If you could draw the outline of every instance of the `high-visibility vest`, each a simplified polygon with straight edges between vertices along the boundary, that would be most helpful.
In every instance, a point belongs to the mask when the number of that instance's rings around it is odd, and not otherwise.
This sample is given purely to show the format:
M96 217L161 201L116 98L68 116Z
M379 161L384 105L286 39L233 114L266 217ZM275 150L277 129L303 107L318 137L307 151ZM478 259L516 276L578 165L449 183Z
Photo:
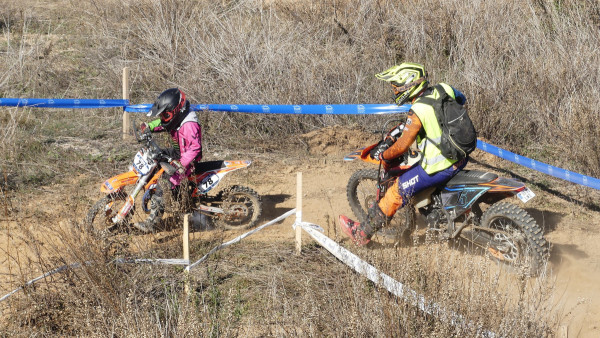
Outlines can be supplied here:
M436 144L440 144L442 134L442 130L437 120L435 112L432 106L428 104L419 102L425 97L437 100L440 96L435 87L430 93L425 96L417 98L412 105L411 109L417 116L421 122L427 137L423 138L417 136L417 144L418 148L423 154L421 165L427 174L432 174L441 171L449 167L457 161L451 160L442 155L441 151ZM447 93L455 100L455 93L451 86L444 83L440 83Z

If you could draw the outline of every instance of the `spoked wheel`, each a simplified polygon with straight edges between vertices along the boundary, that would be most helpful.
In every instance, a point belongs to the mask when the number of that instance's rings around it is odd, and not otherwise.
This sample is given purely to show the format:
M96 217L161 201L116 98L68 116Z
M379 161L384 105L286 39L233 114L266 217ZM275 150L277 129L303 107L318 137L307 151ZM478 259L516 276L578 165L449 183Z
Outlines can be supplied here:
M121 192L111 193L99 200L91 207L86 216L85 223L88 229L91 233L105 236L127 227L135 222L142 222L148 217L141 209L136 211L135 204L125 219L118 223L114 223L113 219L124 206L127 202L129 197L122 191ZM141 202L141 195L136 202L136 204Z
M366 221L368 210L374 203L377 203L377 185L379 173L378 169L363 169L355 172L351 177L347 185L347 198L350 205L351 209L360 222ZM409 204L399 211L391 221L389 226L382 229L379 233L385 237L395 239L395 246L402 242L407 242L409 237L414 230L416 214L414 208Z
M260 198L258 194L250 188L236 185L230 188L222 193L222 207L225 214L216 220L217 225L222 226L227 229L231 229L232 230L249 228L255 226L261 214L262 210Z
M548 242L544 239L542 231L534 219L523 209L515 205L504 202L499 202L487 209L482 216L481 227L490 229L491 231L485 235L490 239L487 249L495 259L511 267L524 272L527 275L537 275L544 266L549 255Z
M347 185L347 198L350 205L351 209L360 222L362 222L366 220L368 208L376 202L377 198L377 192L378 170L374 169L363 169L355 172L351 177Z

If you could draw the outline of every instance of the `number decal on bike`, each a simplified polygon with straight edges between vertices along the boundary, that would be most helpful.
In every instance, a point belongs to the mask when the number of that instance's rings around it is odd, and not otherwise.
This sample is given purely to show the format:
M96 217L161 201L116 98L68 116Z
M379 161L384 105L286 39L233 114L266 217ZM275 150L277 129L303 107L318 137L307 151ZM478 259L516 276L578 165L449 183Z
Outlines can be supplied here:
M212 174L203 179L200 184L199 187L202 193L206 193L207 192L211 189L218 183L220 179L218 175L214 174Z
M143 153L140 150L135 156L133 163L133 165L138 172L143 175L144 175L148 174L151 168L151 166L147 158L147 155Z

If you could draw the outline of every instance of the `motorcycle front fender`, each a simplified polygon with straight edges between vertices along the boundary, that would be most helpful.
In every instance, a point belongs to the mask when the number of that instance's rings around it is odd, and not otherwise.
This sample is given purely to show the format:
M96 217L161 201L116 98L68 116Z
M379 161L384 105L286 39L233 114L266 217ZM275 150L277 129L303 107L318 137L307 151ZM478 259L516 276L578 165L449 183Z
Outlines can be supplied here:
M370 151L378 145L378 143L377 143L370 146L363 148L357 150L349 154L344 157L344 161L352 161L358 159L362 160L362 161L374 164L379 164L380 161L372 158L370 155Z
M125 186L134 184L138 181L139 177L137 173L132 170L127 172L120 174L108 179L102 184L100 188L102 192L107 194L115 192L119 190Z

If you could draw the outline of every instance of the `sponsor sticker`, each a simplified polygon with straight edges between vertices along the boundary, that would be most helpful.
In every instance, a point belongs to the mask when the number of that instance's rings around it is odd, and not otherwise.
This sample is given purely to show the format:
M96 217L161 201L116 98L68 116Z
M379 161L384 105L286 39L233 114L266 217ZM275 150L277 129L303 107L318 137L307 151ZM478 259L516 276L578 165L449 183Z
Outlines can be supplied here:
M534 197L535 197L535 195L530 189L526 187L525 189L517 194L517 197L524 203L528 202L528 201Z

